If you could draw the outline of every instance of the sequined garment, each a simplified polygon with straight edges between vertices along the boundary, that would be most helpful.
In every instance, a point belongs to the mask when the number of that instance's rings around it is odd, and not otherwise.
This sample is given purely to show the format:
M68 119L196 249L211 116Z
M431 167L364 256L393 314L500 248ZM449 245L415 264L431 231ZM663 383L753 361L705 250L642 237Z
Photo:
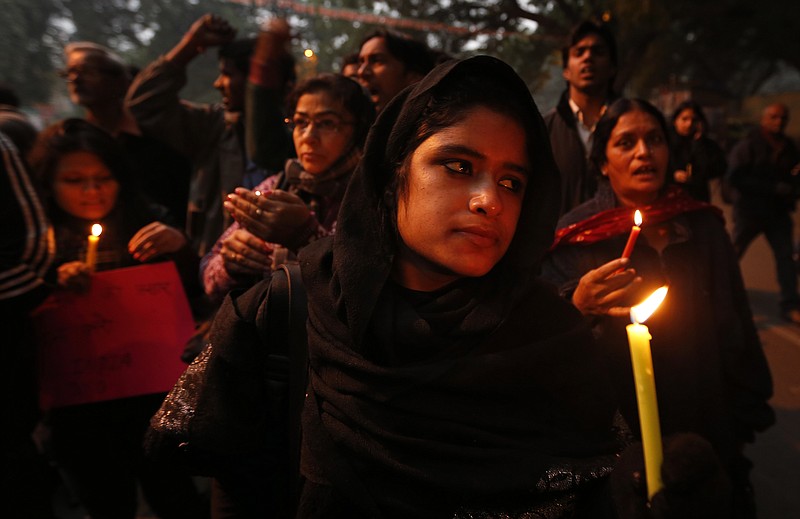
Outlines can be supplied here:
M213 347L209 342L202 351L180 377L165 399L160 409L151 419L151 428L168 436L188 438L189 424L194 416L201 393L201 389L204 383L208 361L212 354Z
M582 460L576 460L551 467L539 480L531 494L531 504L521 509L511 510L483 510L461 509L454 515L453 519L558 519L572 517L575 512L581 488L605 478L610 475L616 463L617 456L604 456L590 461Z

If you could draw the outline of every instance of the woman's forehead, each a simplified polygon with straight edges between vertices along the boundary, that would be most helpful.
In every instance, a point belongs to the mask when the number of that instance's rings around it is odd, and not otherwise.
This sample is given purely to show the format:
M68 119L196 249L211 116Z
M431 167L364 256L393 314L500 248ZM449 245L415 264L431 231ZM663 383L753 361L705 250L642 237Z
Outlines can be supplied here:
M612 131L615 134L636 129L648 128L649 129L654 127L660 130L661 126L658 120L654 115L642 110L634 109L620 115Z
M305 93L299 97L295 108L295 112L300 113L316 114L321 113L333 113L340 114L347 111L340 99L335 99L331 93L325 90L317 90L317 91Z

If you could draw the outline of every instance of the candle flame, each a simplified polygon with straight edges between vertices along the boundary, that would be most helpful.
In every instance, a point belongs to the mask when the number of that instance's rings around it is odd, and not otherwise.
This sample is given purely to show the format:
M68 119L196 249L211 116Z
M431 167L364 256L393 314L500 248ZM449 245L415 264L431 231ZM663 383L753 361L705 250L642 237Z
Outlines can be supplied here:
M634 222L636 226L641 226L643 220L641 212L637 209L634 214Z
M632 322L635 323L640 324L644 322L655 312L666 296L668 290L668 286L662 286L656 290L644 301L638 305L632 307L630 312Z
M99 224L93 224L91 230L93 236L100 236L103 230L101 225Z

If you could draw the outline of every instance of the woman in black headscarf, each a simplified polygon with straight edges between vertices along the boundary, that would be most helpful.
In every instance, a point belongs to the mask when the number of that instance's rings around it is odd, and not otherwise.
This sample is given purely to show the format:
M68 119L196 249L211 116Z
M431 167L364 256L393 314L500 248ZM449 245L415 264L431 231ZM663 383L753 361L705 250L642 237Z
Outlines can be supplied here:
M347 189L338 220L338 234L307 246L300 258L309 298L309 384L304 412L301 470L306 480L297 517L475 517L476 511L539 512L545 517L603 517L607 510L600 491L619 445L612 431L614 404L603 378L602 361L577 311L534 278L551 240L558 211L559 181L543 122L525 84L511 68L495 58L480 56L441 65L419 83L398 95L381 114L370 133L362 161Z

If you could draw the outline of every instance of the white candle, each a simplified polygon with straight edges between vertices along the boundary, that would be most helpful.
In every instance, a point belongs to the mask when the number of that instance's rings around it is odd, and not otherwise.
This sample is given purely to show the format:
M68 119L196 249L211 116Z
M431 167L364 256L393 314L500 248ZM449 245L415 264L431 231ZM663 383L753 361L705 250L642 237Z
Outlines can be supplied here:
M91 230L92 234L88 236L88 240L86 258L86 263L92 271L94 270L97 258L97 248L100 234L102 233L102 226L98 224L94 224Z
M641 304L631 308L631 316L632 324L626 327L628 337L635 384L645 464L645 470L649 499L663 487L663 483L660 472L663 459L663 451L650 342L651 338L648 327L642 324L658 307L666 295L668 287L662 287L657 290Z

